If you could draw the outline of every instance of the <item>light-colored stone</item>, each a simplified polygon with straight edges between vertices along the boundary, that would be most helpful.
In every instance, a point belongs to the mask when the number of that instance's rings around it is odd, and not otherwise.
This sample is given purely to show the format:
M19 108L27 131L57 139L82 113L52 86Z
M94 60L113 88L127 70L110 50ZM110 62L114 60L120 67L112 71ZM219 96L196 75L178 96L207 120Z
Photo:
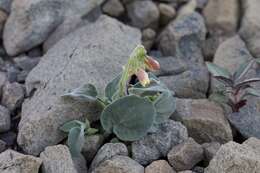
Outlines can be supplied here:
M40 158L41 158L43 162L41 167L42 173L78 173L75 167L68 148L66 146L62 145L58 145L54 146L46 147L44 151L40 154Z
M156 33L153 29L149 28L145 29L142 31L142 43L145 48L145 49L149 51L153 45L154 42L156 37Z
M0 9L1 9L8 13L10 12L11 6L13 0L1 0L0 3Z
M76 16L80 17L86 14L99 4L101 0L62 0L54 0L50 1L42 0L13 0L12 6L11 13L6 23L3 36L4 45L8 54L11 56L14 56L18 54L28 50L41 44L56 28L60 24L69 17Z
M185 142L173 147L170 151L167 156L170 164L171 164L174 169L174 170L179 171L189 170L190 169L203 159L203 150L202 146L195 142L194 139L190 138L186 141Z
M38 173L39 171L40 166L42 162L41 159L29 155L25 155L9 149L0 154L0 172L3 173Z
M154 133L149 134L141 139L132 143L131 148L132 146L132 158L142 165L146 165L162 157L166 157L171 148L181 143L187 139L188 137L187 130L181 123L170 120L166 122L161 124L157 127L157 128Z
M128 156L128 151L126 146L122 143L106 143L106 144L102 146L94 158L92 162L89 170L90 172L94 170L95 168L99 167L100 164L105 161L112 158L113 157L117 155L126 156Z
M204 16L206 20L206 24L208 29L211 33L214 33L220 35L231 35L235 33L236 33L237 28L239 20L239 1L237 0L209 0L209 1L203 11Z
M26 79L26 88L29 95L35 88L36 90L33 97L27 99L23 105L22 110L22 118L19 125L18 143L26 152L37 155L47 146L56 144L66 137L58 128L65 123L73 119L78 119L86 117L91 121L97 120L100 113L100 107L95 104L82 103L61 99L61 95L86 83L93 83L99 90L103 90L107 83L121 71L121 67L126 63L129 55L141 40L141 36L140 31L124 25L116 20L102 15L97 22L86 26L74 32L57 44L45 54L41 61L30 73Z
M181 121L187 128L189 136L193 138L196 142L201 143L212 142L216 141L220 143L225 143L233 139L232 134L231 128L225 116L222 108L214 102L204 99L177 99L176 108L176 112L172 116L173 119Z
M147 0L133 0L131 3L127 4L127 9L128 15L131 21L131 24L136 27L141 28L145 28L149 27L154 28L158 24L159 18L159 11L157 7L153 1Z
M125 10L123 5L121 4L120 0L108 0L103 6L103 12L109 15L114 17L118 17L123 14Z
M245 145L241 145L234 142L230 142L226 144L221 146L221 147L217 153L211 161L209 165L205 170L205 173L258 173L260 169L260 157L259 152L255 152L250 146Z
M6 108L5 107L0 105L0 132L4 132L10 130L11 126L11 120L10 111Z
M211 143L206 143L202 144L202 145L204 152L204 161L209 162L215 155L221 146L221 144L217 142L213 142Z
M260 139L254 137L250 137L250 138L243 142L243 146L244 145L251 147L254 151L255 152L259 155L260 155Z
M92 173L144 173L144 167L142 166L137 162L126 156L116 156L110 159L105 161L98 166Z
M158 7L160 12L160 24L163 25L163 26L168 24L176 15L176 11L173 7L169 5L164 3L160 3Z
M25 91L24 86L18 83L14 82L15 83L6 83L3 88L3 91L1 103L5 106L11 111L13 111L20 107L23 102L25 95Z
M239 33L243 39L247 44L247 46L252 54L256 57L260 58L260 36L259 32L260 28L260 18L259 14L260 2L259 0L243 0L241 5L244 12L244 14L242 18L241 25L239 32Z
M153 162L145 168L145 173L176 173L173 169L169 164L167 161L163 160L157 160L159 161L155 161Z

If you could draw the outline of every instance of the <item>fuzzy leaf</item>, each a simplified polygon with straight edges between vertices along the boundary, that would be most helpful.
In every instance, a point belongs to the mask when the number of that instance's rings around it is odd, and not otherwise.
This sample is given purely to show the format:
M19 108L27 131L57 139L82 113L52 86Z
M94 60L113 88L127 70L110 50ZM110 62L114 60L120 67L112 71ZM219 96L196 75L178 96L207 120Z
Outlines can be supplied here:
M74 99L78 101L88 102L92 102L96 101L98 93L94 85L90 84L86 84L76 89L69 93L62 96L62 97L66 98L70 98Z
M160 94L160 96L156 99L154 103L153 102L157 115L156 113L155 123L159 124L170 118L169 117L175 112L176 106L176 99L175 99L170 91L168 91Z
M233 86L234 83L233 80L220 76L215 76L215 78L226 86L230 86L229 87Z
M149 101L147 99L132 95L126 96L119 99L114 102L108 106L104 109L101 115L101 123L103 128L109 133L113 133L120 139L124 141L133 141L137 140L146 135L148 130L149 130L153 123L156 115L155 109L152 103Z
M260 97L260 92L257 90L253 88L249 88L246 90L246 94L244 95L257 96L255 97Z
M229 79L231 78L231 76L230 72L229 72L225 69L219 66L218 66L215 64L208 62L206 64L208 69L212 74L214 76L219 76Z
M81 151L83 147L85 141L84 130L84 129L79 127L75 127L73 128L69 131L68 140L68 144L72 157L78 157L81 153Z
M260 78L250 78L252 79L248 79L238 83L235 85L235 88L240 88L246 85L250 85L251 83L258 82L260 81Z
M113 99L113 97L118 90L119 86L118 87L121 76L121 74L119 75L110 82L108 83L105 89L105 95L111 102Z
M76 120L71 120L73 121L70 121L64 124L60 127L60 131L61 130L64 132L68 133L71 129L75 127L77 127L81 128L79 127L86 128L86 124L80 121Z
M237 81L243 77L244 77L245 73L246 75L247 73L254 62L252 59L251 61L243 63L234 74L234 78L236 82Z

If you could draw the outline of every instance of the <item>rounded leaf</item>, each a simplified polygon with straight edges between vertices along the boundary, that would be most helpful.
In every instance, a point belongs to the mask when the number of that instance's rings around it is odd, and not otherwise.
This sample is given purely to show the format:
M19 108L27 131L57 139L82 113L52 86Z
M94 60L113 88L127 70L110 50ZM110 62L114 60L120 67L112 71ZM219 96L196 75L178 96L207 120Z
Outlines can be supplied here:
M61 130L64 132L68 133L72 128L77 127L81 127L85 129L87 127L86 124L80 121L76 120L72 120L72 121L67 122L60 127L60 131Z
M113 132L120 139L124 141L134 141L139 139L147 134L147 132L153 124L156 113L153 104L149 101L147 99L132 95L130 96L126 96L119 99L114 102L103 110L101 117L101 123L103 127L107 132L111 133Z
M79 127L75 127L73 128L69 131L68 140L68 145L72 156L75 157L79 156L81 153L81 151L83 147L85 141L84 130L84 129Z

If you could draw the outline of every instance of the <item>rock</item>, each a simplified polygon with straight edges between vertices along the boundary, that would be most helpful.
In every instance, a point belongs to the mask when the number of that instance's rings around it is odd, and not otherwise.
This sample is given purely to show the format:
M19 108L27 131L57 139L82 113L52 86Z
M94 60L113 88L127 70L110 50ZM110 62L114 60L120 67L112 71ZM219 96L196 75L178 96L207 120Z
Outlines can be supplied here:
M259 58L260 56L260 48L259 44L260 36L259 32L258 32L260 28L260 18L258 10L260 7L260 1L256 0L247 0L242 2L242 8L244 12L244 14L242 18L241 25L239 32L239 33L243 39L247 44L247 46L250 51L254 56Z
M14 145L16 145L17 134L16 133L12 131L7 131L9 132L1 133L0 135L0 139L5 142L7 147L14 147Z
M190 170L187 170L178 172L179 173L194 173L194 172Z
M211 161L209 165L205 170L205 173L232 173L259 172L260 168L260 157L259 153L255 152L252 148L246 145L241 145L234 142L229 142L226 144L221 146L221 147L217 153Z
M203 15L204 15L207 27L210 33L214 33L220 35L231 35L235 33L236 33L237 28L239 19L239 1L237 0L224 0L226 1L218 0L209 0L209 1L203 11Z
M197 4L197 9L201 9L200 10L204 9L207 4L209 0L196 0Z
M199 166L196 166L192 169L193 173L204 173L204 168Z
M215 155L221 146L221 144L217 142L213 142L211 143L206 143L202 144L202 145L204 152L204 159L206 162L210 162L210 161Z
M27 52L28 57L32 58L44 56L43 55L42 47L40 46L33 48Z
M176 111L173 115L172 118L176 120L181 121L187 128L189 136L193 138L196 142L200 143L213 142L225 143L233 139L232 134L231 128L224 114L223 110L220 106L213 102L209 101L205 99L177 99L176 107Z
M7 13L1 10L0 11L0 34L1 34L0 38L2 38L2 32L4 27L5 21L6 21L8 17Z
M88 170L87 165L86 159L85 159L83 155L79 155L81 156L71 158L73 159L74 167L76 168L77 172L78 173L87 173Z
M4 87L3 86L3 91L1 103L5 106L11 111L13 111L20 107L24 99L25 94L24 87L20 84L15 82L13 83L6 83Z
M145 49L149 51L152 47L156 37L156 32L153 30L149 28L145 29L142 31L142 43L145 48Z
M7 76L6 73L2 72L0 72L0 97L2 95L2 91L3 87L5 84L7 80Z
M2 140L0 140L0 153L6 150L6 143Z
M44 151L40 154L40 157L42 160L43 161L41 169L42 173L78 173L75 167L69 151L68 147L67 147L63 145L58 145L54 146L46 147Z
M141 139L132 143L132 158L142 165L146 165L162 157L166 157L171 148L181 143L187 139L188 137L187 131L186 129L181 123L170 120L166 122L159 125L157 130L153 133L149 134Z
M170 165L169 165L167 161L163 160L157 160L159 161L155 161L153 162L145 168L145 173L176 173Z
M103 6L103 12L113 17L118 17L123 14L125 10L123 5L121 4L120 0L108 0Z
M148 27L155 28L158 23L160 14L159 15L159 11L157 7L152 1L148 0L144 0L140 1L141 0L135 0L125 6L127 7L127 9L128 15L131 21L131 24L136 27L143 29Z
M39 63L40 59L39 57L37 58L32 58L25 56L21 56L17 57L13 59L15 63L16 67L17 67L21 70L28 71L28 72L30 71Z
M29 155L25 155L9 149L1 153L0 154L0 172L3 173L38 173L40 166L42 162L41 159Z
M10 83L17 82L18 80L18 75L22 72L16 67L14 67L16 66L12 64L8 66L7 71L7 78Z
M202 146L195 142L194 139L190 138L189 139L185 141L185 142L173 147L170 151L167 156L170 164L171 164L174 169L174 170L181 171L188 170L190 169L203 159L203 150Z
M126 146L122 143L105 143L107 144L103 145L97 153L92 162L90 167L89 172L93 171L95 168L99 167L100 164L105 161L112 158L113 157L117 155L128 156L128 150Z
M101 163L92 173L144 173L144 168L138 163L130 158L126 156L116 156L112 158Z
M251 147L252 150L253 148L254 152L256 152L259 156L260 152L260 140L259 139L254 137L250 137L250 138L243 142L243 146L244 145Z
M172 75L164 75L159 77L159 79L167 85L170 90L174 91L176 96L180 98L205 98L208 90L209 78L209 76L207 68L203 65L195 64L197 65L191 65L187 64L187 60L186 62L182 60L169 60L170 58L167 60L163 58L161 58L162 60L158 62L165 61L163 64L167 63L168 60L169 64L166 66L166 68L162 67L164 69L168 68L167 67L172 66L168 69L163 71L166 72L172 73ZM176 62L176 65L171 63Z
M159 36L158 41L158 45L159 49L163 54L165 56L174 56L179 57L188 61L194 62L198 63L203 64L202 46L201 48L202 43L205 39L206 34L206 30L203 17L198 13L195 12L187 15L182 15L178 17L167 25L167 26L162 32Z
M104 141L104 137L101 135L91 135L93 136L88 136L85 141L84 145L82 149L82 153L86 159L88 163L89 162L90 163L93 159L99 149L102 145Z
M9 110L3 106L0 105L0 133L3 132L10 130L11 126L11 119Z
M81 28L58 43L51 49L47 52L40 62L30 73L26 79L26 84L27 94L30 95L33 90L36 89L33 97L26 100L22 109L22 117L19 125L18 144L28 153L36 155L40 153L47 146L54 145L61 141L66 135L59 130L59 127L68 121L85 117L92 121L97 119L101 109L95 104L79 103L75 104L74 100L62 100L60 96L86 83L93 83L98 89L103 90L106 84L120 72L123 64L125 64L131 51L140 43L141 35L139 31L124 25L113 19L103 16L95 23Z
M1 0L0 3L0 9L6 11L4 12L10 13L11 5L13 0Z
M10 56L14 56L25 51L27 51L36 46L40 45L56 28L60 24L68 17L77 16L82 16L86 14L94 8L100 2L95 0L90 1L84 0L77 0L73 1L67 0L56 0L52 1L38 0L14 0L12 7L11 13L6 23L3 36L4 44L7 52Z
M160 3L158 7L160 12L160 24L163 26L167 25L176 15L176 11L173 7L169 5L164 3Z

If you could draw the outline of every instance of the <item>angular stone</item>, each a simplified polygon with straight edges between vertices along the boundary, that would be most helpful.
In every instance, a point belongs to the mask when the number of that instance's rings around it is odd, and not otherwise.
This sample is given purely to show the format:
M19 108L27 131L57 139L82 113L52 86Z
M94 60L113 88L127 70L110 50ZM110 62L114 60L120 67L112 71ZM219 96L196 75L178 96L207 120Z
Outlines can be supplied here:
M92 173L144 173L144 167L142 166L137 162L126 156L116 156L110 159L105 161L98 166Z
M259 172L260 168L260 157L259 153L254 150L249 146L243 144L243 145L238 144L234 142L229 142L226 144L221 146L221 147L217 153L211 161L209 165L205 170L205 173L234 173Z
M159 161L155 161L153 162L145 168L145 173L176 173L173 169L169 164L167 161L163 160L157 160Z
M189 136L193 138L196 142L200 143L213 142L215 141L221 143L225 143L233 139L232 134L231 128L224 114L223 110L220 106L213 102L209 101L205 99L177 99L176 108L176 112L172 115L172 119L174 119L182 122L187 128Z
M113 157L117 155L128 156L128 151L126 146L122 143L106 143L106 144L102 146L96 155L92 162L89 170L90 172L94 170L95 168L99 167L100 164L105 161L112 158Z
M146 165L152 162L153 161L157 160L161 157L165 157L172 147L181 143L187 139L188 137L187 131L186 129L181 123L170 120L166 122L159 125L157 129L154 133L149 134L141 139L132 143L132 158L142 165Z
M190 169L203 159L203 150L202 146L195 142L194 139L190 138L186 141L185 142L173 147L170 151L167 156L170 164L171 164L174 169L174 170L179 171L189 170Z
M11 120L10 111L6 108L5 107L0 105L0 133L3 132L10 130L11 126Z
M69 100L60 99L62 95L86 83L93 83L99 90L103 90L107 83L119 73L123 64L127 62L128 57L131 52L141 40L141 35L139 31L124 25L111 18L103 16L97 22L81 28L61 41L45 54L40 63L31 71L26 80L26 84L27 94L30 95L32 91L36 89L33 97L27 99L22 108L22 118L19 125L18 143L26 152L37 155L47 146L56 144L62 140L66 135L59 130L59 127L68 121L87 117L90 121L97 120L100 113L100 108L96 104L80 103Z
M224 0L226 1L220 0L209 0L209 1L203 11L203 15L204 15L207 27L209 31L209 32L220 35L231 35L235 33L236 33L237 28L239 20L239 1L237 0Z
M125 10L123 5L121 4L120 0L108 0L103 6L103 12L109 15L114 17L118 17L123 14Z
M102 145L104 141L104 137L101 135L91 135L93 136L88 136L86 139L82 149L82 154L83 154L87 161L88 162L90 163L93 159L99 149Z
M3 36L4 44L7 52L10 56L14 56L25 51L27 51L36 46L40 45L56 28L60 24L68 17L77 16L82 16L86 14L98 4L96 0L95 1L81 0L55 0L51 1L39 0L14 0L12 4L12 8L11 13L6 23Z
M75 167L69 151L68 147L67 147L63 145L58 145L54 146L46 147L44 151L40 154L40 158L43 160L41 169L42 173L78 173Z
M127 9L128 15L131 21L131 24L136 27L141 28L141 29L149 27L154 28L157 24L159 20L159 11L157 7L153 1L147 0L134 0L130 3L126 5Z
M25 155L9 149L1 153L0 154L0 172L3 173L38 173L39 171L40 166L42 162L42 160L38 158L29 155Z
M221 144L217 142L214 142L210 143L206 143L202 144L202 145L204 152L204 160L207 162L209 162L215 155L221 146Z
M5 106L11 111L13 111L20 107L24 100L25 94L25 90L23 86L23 85L20 84L15 82L16 83L5 83L7 84L3 87L3 91L1 103Z
M203 17L198 13L194 12L186 15L181 15L171 22L167 26L162 32L159 36L158 41L158 46L160 51L166 56L177 56L188 61L201 63L202 65L203 61L202 49L201 47L202 43L205 39L206 33L206 29Z
M259 58L260 56L260 36L259 32L260 28L260 18L259 14L260 2L259 0L244 0L242 4L242 8L244 12L241 23L241 27L240 28L239 33L243 39L247 44L247 46L250 51L255 57Z

